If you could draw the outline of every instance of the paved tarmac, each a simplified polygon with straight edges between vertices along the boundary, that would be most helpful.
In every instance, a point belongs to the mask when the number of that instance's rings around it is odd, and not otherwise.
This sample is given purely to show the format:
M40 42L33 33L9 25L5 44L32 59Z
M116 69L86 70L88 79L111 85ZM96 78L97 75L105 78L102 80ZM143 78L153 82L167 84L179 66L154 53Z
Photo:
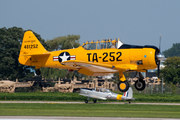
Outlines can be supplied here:
M177 120L179 119L167 118L131 118L115 117L66 117L52 116L53 117L49 116L0 116L0 120L12 120L16 119L21 120Z
M59 104L57 103L62 104L86 104L83 102L69 102L55 101L0 101L0 103L55 103ZM130 104L142 104L155 105L180 105L180 103L141 103L131 102ZM128 102L98 102L95 104L129 104ZM89 102L88 104L94 104L93 102Z

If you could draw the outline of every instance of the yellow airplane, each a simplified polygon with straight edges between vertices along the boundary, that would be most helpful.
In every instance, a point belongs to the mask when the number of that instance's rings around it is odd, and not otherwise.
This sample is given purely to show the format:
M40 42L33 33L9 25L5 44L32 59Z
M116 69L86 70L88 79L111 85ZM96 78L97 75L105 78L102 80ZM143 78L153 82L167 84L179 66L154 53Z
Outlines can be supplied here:
M115 73L119 73L119 78L120 82L118 83L118 87L120 91L124 92L129 89L129 84L125 77L123 73L126 72L137 71L137 75L139 75L139 79L135 83L135 88L138 90L143 90L145 87L145 82L143 77L140 72L145 72L149 69L154 69L160 65L160 61L164 60L164 56L160 52L158 48L154 46L140 46L124 44L118 39L112 40L111 39L99 41L93 42L95 41L83 43L83 45L73 49L68 49L50 52L45 49L33 33L32 31L26 31L24 35L22 44L19 57L19 62L24 65L31 66L35 66L37 76L41 73L39 69L42 67L53 68L59 68L63 69L76 70L80 73L90 76L103 76Z

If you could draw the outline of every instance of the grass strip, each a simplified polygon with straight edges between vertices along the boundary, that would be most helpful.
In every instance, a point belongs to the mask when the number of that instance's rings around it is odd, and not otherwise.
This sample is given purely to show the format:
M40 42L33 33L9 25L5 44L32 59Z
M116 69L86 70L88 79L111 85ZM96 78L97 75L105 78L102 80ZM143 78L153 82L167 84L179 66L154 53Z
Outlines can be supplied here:
M108 104L47 104L41 103L43 104L29 103L22 103L18 104L12 103L1 103L0 106L0 115L3 116L67 116L96 117L136 117L157 118L180 118L180 107L175 105L145 105L125 104L120 105Z
M18 92L16 93L0 93L0 100L36 100L53 101L83 101L87 98L83 96L78 95L80 94L78 93L60 93L58 92L48 93L34 92L36 93L30 92ZM172 94L139 94L134 94L135 102L175 102L179 103L180 101L180 95Z

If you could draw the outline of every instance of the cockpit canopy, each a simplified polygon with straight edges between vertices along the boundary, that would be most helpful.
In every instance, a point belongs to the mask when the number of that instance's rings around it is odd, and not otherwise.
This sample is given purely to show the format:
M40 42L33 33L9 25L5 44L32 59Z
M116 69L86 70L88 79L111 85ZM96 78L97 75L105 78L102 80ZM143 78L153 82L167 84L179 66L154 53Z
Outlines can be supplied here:
M112 92L108 89L103 88L99 88L99 92L111 93Z
M117 37L115 40L109 39L104 39L100 41L98 39L95 43L93 40L91 42L87 41L86 43L83 43L82 47L88 50L101 49L110 49L119 48L119 46L121 46L123 44L120 40L119 42L119 38L117 41Z

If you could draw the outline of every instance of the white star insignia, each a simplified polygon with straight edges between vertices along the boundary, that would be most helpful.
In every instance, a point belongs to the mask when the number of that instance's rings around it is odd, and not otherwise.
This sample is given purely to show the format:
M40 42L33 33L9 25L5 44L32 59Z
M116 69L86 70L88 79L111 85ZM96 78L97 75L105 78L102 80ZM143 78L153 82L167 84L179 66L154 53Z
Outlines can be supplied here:
M59 56L62 60L62 62L67 61L67 59L71 56L68 55L67 57L64 51L64 53L63 56Z

